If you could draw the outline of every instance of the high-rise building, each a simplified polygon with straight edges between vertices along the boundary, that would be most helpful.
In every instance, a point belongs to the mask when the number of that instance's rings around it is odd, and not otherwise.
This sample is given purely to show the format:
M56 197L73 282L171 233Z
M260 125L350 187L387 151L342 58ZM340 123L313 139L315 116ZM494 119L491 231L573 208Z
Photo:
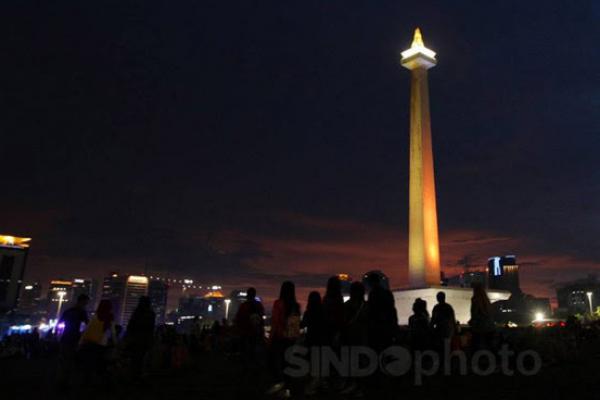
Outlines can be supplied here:
M55 279L50 282L47 294L48 317L52 319L61 317L59 316L65 308L70 304L72 297L72 289L73 283L71 280L61 279Z
M24 285L21 291L18 301L18 308L20 312L28 314L35 312L38 308L40 302L42 291L42 287L43 286L36 282L34 283Z
M144 276L131 275L127 277L125 289L123 305L121 313L120 322L125 328L139 302L140 297L148 295L149 278Z
M487 280L487 272L483 271L466 271L462 273L442 280L443 282L443 286L457 287L466 288L471 288L476 285L480 285L486 288L488 287Z
M556 291L557 295L558 307L563 313L570 314L583 314L588 313L592 310L596 310L600 296L600 282L595 275L589 275L587 278L565 283L558 287Z
M119 324L122 311L122 308L125 296L125 290L127 279L127 275L121 275L117 273L112 273L103 279L103 283L101 297L102 300L109 300L112 305L114 316Z
M72 292L72 300L73 302L77 301L78 297L83 294L87 295L90 299L89 304L91 308L94 308L97 289L97 281L93 279L76 278L73 279Z
M168 291L169 287L167 283L159 279L150 279L148 286L148 296L150 299L153 309L156 314L157 323L164 323L165 319L168 296Z
M225 298L222 292L219 289L208 292L204 297L205 304L206 306L204 316L206 319L213 320L220 320L226 316L226 305Z
M229 306L228 314L230 320L234 319L238 311L240 306L247 300L247 289L238 289L231 291L228 299L230 303Z
M516 256L512 255L507 255L505 256L500 256L490 257L488 260L488 280L489 288L499 290L505 290L511 292L511 294L520 294L521 292L519 280L519 268L516 260Z
M206 307L206 303L205 299L201 296L195 295L187 295L179 298L179 302L177 312L179 318L184 320L191 319L205 315Z
M6 235L0 235L0 313L12 310L17 307L17 302L20 292L26 264L30 238L25 238Z

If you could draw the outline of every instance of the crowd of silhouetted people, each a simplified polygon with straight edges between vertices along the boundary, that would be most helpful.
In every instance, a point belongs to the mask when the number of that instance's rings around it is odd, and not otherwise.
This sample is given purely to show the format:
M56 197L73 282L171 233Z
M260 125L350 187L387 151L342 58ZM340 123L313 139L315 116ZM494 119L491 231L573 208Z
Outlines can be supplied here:
M279 298L273 303L270 330L266 341L263 322L264 308L255 298L256 293L253 288L248 290L248 298L235 317L235 325L240 336L242 358L251 371L253 366L266 366L270 372L271 384L266 391L269 396L290 397L297 386L291 378L284 373L287 364L286 351L295 345L326 348L338 354L343 346L366 346L377 354L394 345L401 345L412 350L430 350L442 353L445 345L456 351L466 345L459 334L460 327L451 304L446 303L445 294L442 290L437 295L437 302L430 315L426 301L420 298L415 300L407 331L399 328L394 297L391 291L383 287L377 275L370 275L365 287L362 282L353 282L350 287L350 297L344 302L341 281L335 276L328 279L324 295L316 291L309 293L304 314L296 298L294 284L289 281L282 283ZM494 350L495 330L492 306L483 287L475 287L472 298L470 328L471 339L470 350L485 349ZM304 381L303 390L305 395L331 391L360 398L364 392L364 380L338 376L314 376ZM308 358L316 353L309 353Z
M80 295L75 305L64 312L59 322L65 325L60 337L50 330L45 336L36 331L5 337L0 346L0 356L34 358L57 354L56 382L58 390L69 390L73 385L108 386L120 379L141 384L150 371L177 371L201 361L205 353L224 355L241 365L241 374L236 382L240 390L253 392L256 397L268 396L286 398L301 390L305 397L321 392L362 397L369 383L378 382L380 371L376 371L367 379L338 375L334 372L323 376L311 373L300 379L291 377L286 371L289 366L289 349L299 346L309 349L325 348L338 355L343 347L362 346L380 354L391 346L402 346L410 351L433 351L443 356L445 351L463 350L467 352L482 350L497 351L503 339L494 321L494 310L484 288L478 285L473 288L470 319L465 330L456 319L453 307L448 303L443 289L437 294L436 303L432 308L421 298L415 299L407 327L399 327L394 297L391 291L382 285L377 275L370 275L366 283L354 282L350 285L349 297L344 301L341 282L336 275L328 279L324 293L313 291L309 293L304 311L298 302L294 282L282 282L279 295L272 306L270 323L254 288L248 288L246 298L231 321L217 321L208 326L196 316L187 332L181 333L172 325L155 325L156 317L148 297L141 297L137 307L124 328L116 324L113 307L109 300L102 300L91 317L87 311L89 297ZM579 326L572 320L567 327L573 332L578 332ZM320 353L307 352L302 355L310 361Z

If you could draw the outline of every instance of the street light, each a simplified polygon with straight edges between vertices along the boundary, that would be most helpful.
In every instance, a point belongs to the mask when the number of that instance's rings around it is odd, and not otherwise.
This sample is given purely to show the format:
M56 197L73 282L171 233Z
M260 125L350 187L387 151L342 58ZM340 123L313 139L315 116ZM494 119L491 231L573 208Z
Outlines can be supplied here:
M225 319L228 320L229 308L231 301L231 299L225 299L224 301L226 306L225 315Z
M53 330L54 332L56 328L60 319L60 313L64 299L64 298L66 295L67 294L66 291L58 291L57 294L59 298L59 299L56 316L56 324Z
M589 303L590 313L591 314L593 313L592 302L592 300L593 292L590 291L586 293L588 298Z

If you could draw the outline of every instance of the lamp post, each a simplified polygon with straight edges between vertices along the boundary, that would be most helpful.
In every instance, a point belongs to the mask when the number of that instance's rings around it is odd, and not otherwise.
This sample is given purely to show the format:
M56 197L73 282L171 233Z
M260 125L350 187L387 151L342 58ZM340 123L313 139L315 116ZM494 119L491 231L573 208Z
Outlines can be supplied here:
M56 323L53 328L53 332L55 332L59 322L60 318L60 314L63 302L66 295L66 291L58 291L57 294L59 298L56 316Z
M66 292L64 291L61 291L57 292L59 299L56 316L57 324L60 317L60 313L64 299L65 295L66 297Z
M593 312L592 301L593 292L589 291L585 294L587 294L588 302L589 302L590 314L594 313Z
M228 320L229 311L229 307L231 302L231 299L225 299L224 301L226 306L225 313L225 319Z

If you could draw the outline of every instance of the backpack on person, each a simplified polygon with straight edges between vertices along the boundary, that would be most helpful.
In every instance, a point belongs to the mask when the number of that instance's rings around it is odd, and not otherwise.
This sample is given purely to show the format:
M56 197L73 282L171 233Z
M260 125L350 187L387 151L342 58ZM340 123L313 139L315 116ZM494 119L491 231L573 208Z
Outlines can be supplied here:
M260 336L263 332L263 324L264 324L262 312L256 304L252 304L249 311L248 318L248 326L253 335Z
M300 314L296 313L292 313L286 318L285 327L283 331L283 337L287 339L297 339L300 335L300 325L301 323Z

